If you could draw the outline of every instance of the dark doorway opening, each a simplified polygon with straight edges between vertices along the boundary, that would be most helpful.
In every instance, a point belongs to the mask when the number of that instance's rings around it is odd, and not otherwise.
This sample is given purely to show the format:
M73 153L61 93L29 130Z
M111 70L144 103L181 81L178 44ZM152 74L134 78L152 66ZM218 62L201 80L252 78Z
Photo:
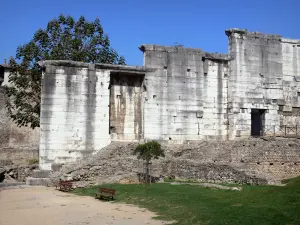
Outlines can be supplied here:
M251 109L251 136L259 136L263 135L263 131L265 116L265 109Z

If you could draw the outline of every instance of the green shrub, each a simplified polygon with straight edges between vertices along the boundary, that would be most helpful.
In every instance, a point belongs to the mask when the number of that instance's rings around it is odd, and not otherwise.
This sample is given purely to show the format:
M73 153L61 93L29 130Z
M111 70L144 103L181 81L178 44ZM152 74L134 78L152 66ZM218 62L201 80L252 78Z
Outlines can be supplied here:
M150 142L146 142L148 143L138 145L136 149L135 149L133 153L135 156L136 154L138 159L141 159L147 162L149 162L153 159L157 159L160 157L165 157L164 150L162 149L160 144L156 141L152 141Z
M150 141L152 142L146 142L148 143L138 145L136 149L135 149L133 153L135 156L136 154L138 159L143 159L146 164L145 182L148 183L151 181L150 170L150 163L152 159L157 159L160 157L165 157L164 151L159 143L155 141Z
M39 162L39 158L32 158L28 160L28 164L31 165L40 163Z

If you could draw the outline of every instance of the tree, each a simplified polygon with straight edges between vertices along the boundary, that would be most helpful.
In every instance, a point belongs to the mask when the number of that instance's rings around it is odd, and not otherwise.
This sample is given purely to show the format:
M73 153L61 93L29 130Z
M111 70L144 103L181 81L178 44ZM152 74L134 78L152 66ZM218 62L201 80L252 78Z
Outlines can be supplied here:
M92 22L86 21L83 16L76 21L70 16L61 15L57 18L49 21L46 29L40 29L34 34L33 39L26 44L18 47L16 53L16 57L10 59L10 63L11 71L9 77L9 81L11 85L5 87L6 97L6 107L11 118L20 126L30 126L32 128L39 127L40 117L41 75L42 71L38 64L39 61L46 60L67 60L80 61L90 63L125 64L125 58L119 56L115 50L111 47L109 37L104 32L99 19Z
M136 149L134 150L133 154L138 156L136 157L139 159L145 160L144 161L146 165L146 174L145 172L146 180L145 178L146 183L149 183L150 179L149 180L150 174L150 168L151 160L153 159L157 159L160 157L165 157L164 151L159 143L155 141L150 141L152 142L146 142L148 143L138 145Z

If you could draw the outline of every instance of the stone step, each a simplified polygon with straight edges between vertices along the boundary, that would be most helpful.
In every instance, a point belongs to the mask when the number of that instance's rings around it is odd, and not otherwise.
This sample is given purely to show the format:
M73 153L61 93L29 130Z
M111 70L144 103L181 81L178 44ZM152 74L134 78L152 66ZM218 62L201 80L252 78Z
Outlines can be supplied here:
M51 180L48 178L39 178L27 177L26 180L26 184L32 186L47 186L51 185Z
M52 171L48 170L33 170L32 175L33 178L49 178L50 172Z

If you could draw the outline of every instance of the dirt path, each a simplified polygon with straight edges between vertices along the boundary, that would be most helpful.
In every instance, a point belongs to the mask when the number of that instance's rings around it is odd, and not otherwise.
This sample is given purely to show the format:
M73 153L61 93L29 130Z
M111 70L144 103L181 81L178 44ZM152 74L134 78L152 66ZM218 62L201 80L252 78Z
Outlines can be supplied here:
M122 204L117 204L96 200L90 197L82 197L57 191L52 188L40 187L33 187L35 188L10 189L0 190L0 225L85 225L104 225L108 224L113 225L141 225L145 224L156 225L167 224L164 222L151 219L155 214L144 209Z

